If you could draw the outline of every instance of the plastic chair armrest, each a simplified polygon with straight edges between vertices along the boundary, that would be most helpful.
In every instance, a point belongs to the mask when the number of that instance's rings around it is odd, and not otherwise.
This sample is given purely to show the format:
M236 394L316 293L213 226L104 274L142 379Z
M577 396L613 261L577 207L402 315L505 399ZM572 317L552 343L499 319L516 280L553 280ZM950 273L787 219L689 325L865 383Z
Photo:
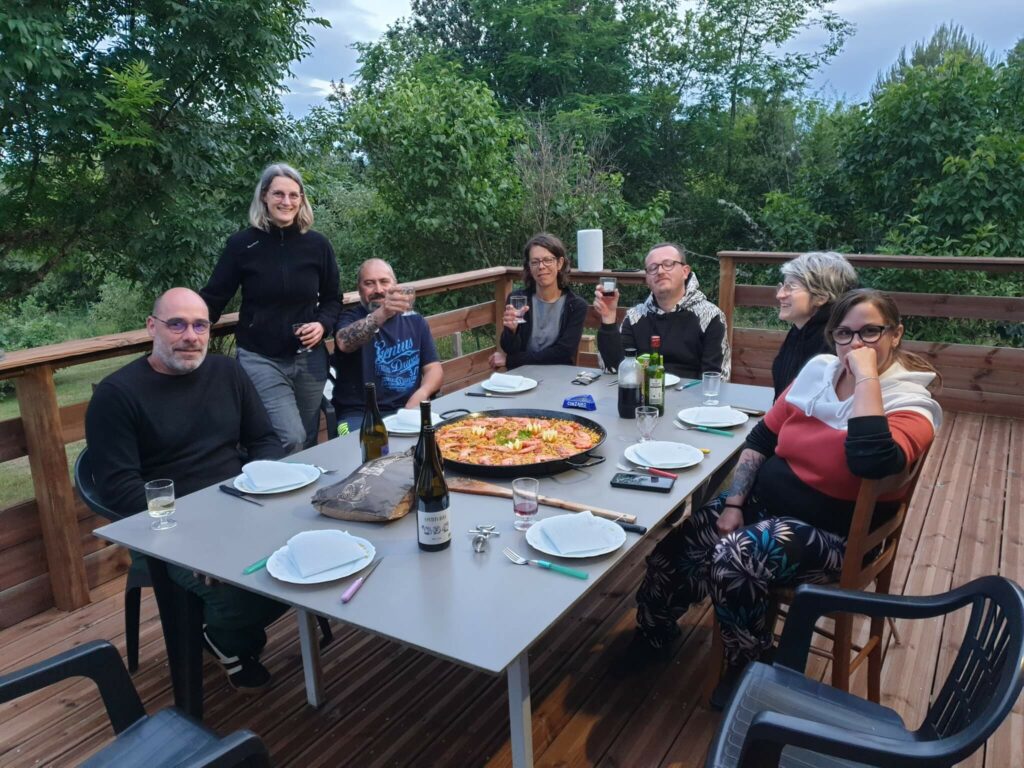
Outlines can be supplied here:
M145 710L116 648L107 641L97 640L69 650L20 670L0 677L0 703L8 702L27 694L72 677L86 677L94 681L99 690L115 733L120 733L145 715Z
M232 733L194 754L183 764L181 768L231 768L242 765L252 768L262 768L271 765L269 755L265 746L256 734L248 730L241 730Z

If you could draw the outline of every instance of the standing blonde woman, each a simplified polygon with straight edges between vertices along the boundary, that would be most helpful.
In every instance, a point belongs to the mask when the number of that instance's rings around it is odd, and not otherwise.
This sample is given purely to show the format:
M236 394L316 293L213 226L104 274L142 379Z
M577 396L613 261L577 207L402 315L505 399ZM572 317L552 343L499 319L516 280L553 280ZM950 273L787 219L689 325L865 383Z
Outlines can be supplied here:
M332 331L341 309L338 267L332 247L324 236L312 230L313 214L298 171L281 163L268 166L262 173L255 190L249 212L250 227L231 236L206 286L200 292L209 307L211 321L216 322L227 304L241 287L241 305L236 334L238 360L258 391L279 438L289 454L315 443L318 423L318 409L328 370L327 352L321 339Z

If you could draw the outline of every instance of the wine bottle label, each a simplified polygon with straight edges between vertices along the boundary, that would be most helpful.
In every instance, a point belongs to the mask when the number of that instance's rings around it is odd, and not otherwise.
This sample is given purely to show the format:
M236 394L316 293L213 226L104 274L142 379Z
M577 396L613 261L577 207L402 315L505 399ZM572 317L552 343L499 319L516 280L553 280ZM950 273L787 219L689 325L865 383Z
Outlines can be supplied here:
M418 534L420 543L429 545L445 543L451 539L448 509L434 512L417 512Z
M649 405L664 405L664 397L663 380L652 379L649 384Z

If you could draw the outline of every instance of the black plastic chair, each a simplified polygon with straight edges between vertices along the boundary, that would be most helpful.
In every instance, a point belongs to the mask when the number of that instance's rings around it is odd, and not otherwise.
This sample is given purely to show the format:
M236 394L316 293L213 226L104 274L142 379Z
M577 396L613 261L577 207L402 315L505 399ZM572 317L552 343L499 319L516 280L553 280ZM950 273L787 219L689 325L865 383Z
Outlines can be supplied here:
M841 590L815 585L802 585L796 591L773 667L754 662L742 677L727 707L704 768L783 766L820 767L868 765L900 768L953 766L977 750L1010 713L1024 685L1024 590L1012 581L998 576L983 577L945 594L926 597L893 596ZM848 612L883 618L923 619L946 615L968 605L972 609L964 639L948 676L919 729L910 732L895 711L804 676L804 672L815 622L825 613Z
M138 668L139 630L141 599L141 588L153 586L150 573L143 558L133 558L132 566L128 570L125 591L125 636L128 670L133 674ZM104 518L113 521L119 520L123 517L103 504L98 498L89 450L87 446L79 455L74 465L74 479L79 495L90 510ZM328 620L318 615L317 619L321 634L320 648L324 648L334 639Z
M134 674L138 667L139 627L141 596L141 588L152 586L149 572L143 560L133 558L132 566L128 569L125 591L125 606L124 610L126 651L129 671ZM79 455L74 465L74 479L79 495L88 508L99 516L112 521L121 520L122 516L105 506L98 497L87 446Z
M222 738L175 708L164 709L151 716L147 714L115 647L106 641L93 641L21 670L0 677L0 705L69 678L83 676L92 679L98 687L116 737L112 743L80 765L92 768L107 766L122 768L161 768L165 766L212 767L247 766L262 768L271 764L266 748L260 739L250 731L238 731Z

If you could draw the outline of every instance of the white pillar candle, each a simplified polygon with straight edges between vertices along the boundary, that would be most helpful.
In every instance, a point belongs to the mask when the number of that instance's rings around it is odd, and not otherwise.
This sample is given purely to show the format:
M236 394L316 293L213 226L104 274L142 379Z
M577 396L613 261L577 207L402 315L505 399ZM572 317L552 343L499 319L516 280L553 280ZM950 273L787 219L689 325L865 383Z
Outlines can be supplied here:
M597 272L603 270L603 231L599 229L587 229L577 231L577 254L578 268L582 271Z

